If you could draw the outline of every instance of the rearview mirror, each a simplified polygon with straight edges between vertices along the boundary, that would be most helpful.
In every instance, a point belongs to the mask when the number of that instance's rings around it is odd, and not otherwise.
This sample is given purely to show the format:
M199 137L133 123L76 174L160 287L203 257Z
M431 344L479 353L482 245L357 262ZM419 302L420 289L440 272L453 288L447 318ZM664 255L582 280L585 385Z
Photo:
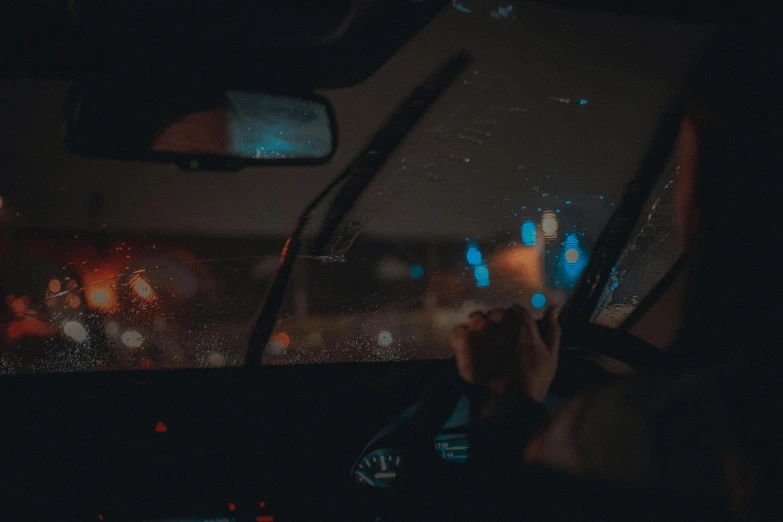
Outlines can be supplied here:
M325 163L333 154L336 142L336 128L331 107L325 99L312 95L303 97L234 90L193 90L165 91L122 88L104 89L89 89L75 88L66 107L67 130L66 143L69 150L79 155L116 159L173 162L187 169L235 170L247 165L278 163Z

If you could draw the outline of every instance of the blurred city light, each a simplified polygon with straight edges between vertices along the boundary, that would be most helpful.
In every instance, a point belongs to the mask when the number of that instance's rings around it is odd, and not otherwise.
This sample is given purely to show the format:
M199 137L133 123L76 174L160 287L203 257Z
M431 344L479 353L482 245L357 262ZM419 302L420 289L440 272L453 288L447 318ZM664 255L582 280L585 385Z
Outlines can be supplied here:
M51 293L55 293L60 292L62 286L60 281L56 279L52 279L48 284L48 288Z
M468 245L466 254L466 258L469 264L476 266L477 265L482 265L483 261L482 255L478 247L474 242Z
M133 284L133 289L136 294L141 297L145 299L149 298L153 294L153 290L147 281L138 276Z
M64 323L62 328L63 332L66 336L79 343L83 342L87 337L87 332L82 324L76 321L68 321Z
M485 287L490 285L489 271L486 265L482 265L474 267L474 276L476 280L477 287Z
M26 316L19 320L11 321L6 332L10 339L19 339L25 336L31 336L44 337L55 334L56 329L50 325L32 316Z
M556 213L551 210L545 210L542 215L542 230L546 238L549 239L555 238L557 235L558 227L558 223Z
M521 228L521 236L524 246L535 246L537 236L536 227L533 221L529 220L524 222Z
M92 289L89 293L88 302L95 305L99 307L103 307L107 305L109 301L109 297L108 292L104 289Z
M84 291L86 303L90 308L104 310L110 309L116 305L116 290L107 282L102 282L92 285L85 285Z
M102 306L107 304L109 299L108 292L102 289L95 289L92 293L91 301L97 304Z
M410 269L410 274L413 279L419 279L423 277L424 273L424 269L421 265L415 264L417 265L413 265Z
M579 247L578 238L576 234L568 234L563 244L565 249L564 258L564 267L566 274L569 278L574 279L578 277L586 265L587 261L586 257Z
M272 340L280 343L284 349L290 347L291 340L290 336L285 332L278 332L272 336Z
M219 352L213 352L207 356L206 361L209 366L214 367L221 367L225 366L225 356Z
M19 298L11 298L11 308L15 315L21 315L25 313L26 308L29 303L29 299L27 296L23 296Z
M121 336L121 341L126 347L131 348L138 348L142 346L144 342L144 338L138 331L134 330L126 330Z
M103 311L110 311L117 306L117 296L116 283L117 271L111 268L107 265L102 265L92 270L87 270L82 273L81 278L81 282L84 293L84 300L86 305L91 308ZM70 290L75 291L79 288L75 281L70 281L66 287Z
M384 330L379 333L377 341L379 345L383 347L387 347L391 345L393 341L393 337L390 331Z
M280 332L273 334L269 341L268 346L271 350L272 353L279 354L288 349L291 343L291 337L285 332Z
M531 303L534 308L539 309L543 308L546 304L547 301L545 296L541 293L535 293L531 299Z
M542 258L538 249L528 248L520 246L512 246L514 247L505 248L498 252L490 259L489 264L496 273L503 274L503 283L512 282L517 285L521 285L532 289L542 286L543 274Z

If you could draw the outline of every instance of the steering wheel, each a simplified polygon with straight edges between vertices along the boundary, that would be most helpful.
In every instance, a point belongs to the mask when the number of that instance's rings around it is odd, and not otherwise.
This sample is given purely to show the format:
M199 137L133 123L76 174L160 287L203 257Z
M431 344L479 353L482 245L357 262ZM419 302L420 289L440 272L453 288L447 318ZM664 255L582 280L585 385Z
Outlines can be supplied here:
M661 350L645 341L622 330L618 330L595 324L590 323L578 325L568 325L563 327L563 337L561 343L560 359L557 373L549 391L561 397L569 399L582 390L588 387L602 384L614 378L613 374L595 362L596 356L620 362L631 371L638 373L648 373L659 364L662 354Z
M434 448L433 442L444 424L450 418L463 397L471 394L473 387L460 380L453 358L437 372L426 391L415 405L407 409L388 425L368 444L357 463L374 448L394 447L405 464L404 472L396 483L385 489L361 488L366 514L373 514L365 520L445 519L459 514L459 507L454 505L454 497L445 493L472 471L470 466L447 464L440 460ZM616 377L595 361L595 356L617 360L636 372L645 373L654 368L661 357L661 351L648 343L625 332L593 324L564 327L558 370L551 388L551 394L561 400L567 400L583 389L604 384ZM456 507L457 511L444 518L445 511Z
M639 372L645 372L650 370L659 362L661 355L661 350L647 342L624 331L610 328L595 324L590 323L578 326L567 325L563 330L563 338L561 346L568 347L575 347L601 355L615 359L626 364Z

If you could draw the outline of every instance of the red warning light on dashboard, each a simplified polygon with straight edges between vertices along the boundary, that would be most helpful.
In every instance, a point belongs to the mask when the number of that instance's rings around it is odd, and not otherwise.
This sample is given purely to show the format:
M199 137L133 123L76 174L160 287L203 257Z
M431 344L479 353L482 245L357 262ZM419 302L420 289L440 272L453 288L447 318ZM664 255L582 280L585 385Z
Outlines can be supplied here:
M154 431L157 433L164 433L168 431L168 429L166 425L165 425L163 421L158 421L158 422L155 426Z

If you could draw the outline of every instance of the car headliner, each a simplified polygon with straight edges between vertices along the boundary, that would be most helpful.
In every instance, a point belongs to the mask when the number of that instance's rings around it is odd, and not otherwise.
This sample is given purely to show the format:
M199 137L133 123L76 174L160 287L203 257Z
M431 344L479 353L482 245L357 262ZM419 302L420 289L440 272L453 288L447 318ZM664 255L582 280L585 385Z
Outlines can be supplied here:
M304 204L359 151L370 135L416 84L457 50L468 49L475 59L470 71L447 92L391 158L375 185L407 179L403 166L436 175L423 189L405 191L384 217L368 222L363 234L422 238L490 235L511 225L509 213L495 208L508 194L519 194L514 204L534 204L532 194L523 193L516 168L523 164L531 186L539 185L550 194L571 194L582 221L597 234L612 209L601 201L616 201L639 164L668 99L679 89L688 66L709 33L709 27L558 9L527 3L515 10L513 19L494 19L487 11L468 13L447 9L366 82L351 88L321 92L334 104L341 139L333 162L324 166L249 168L236 173L184 172L173 166L70 157L61 144L62 109L68 82L39 80L4 80L0 84L4 104L11 112L2 131L2 162L13 166L3 183L16 182L15 192L21 195L13 227L128 233L180 233L190 235L287 235ZM478 145L447 129L484 120L515 109L525 110L525 119L491 130L495 135ZM556 102L564 96L584 98L586 117L574 117L575 106ZM89 208L95 193L102 194L104 205L98 217ZM373 203L367 195L357 208ZM433 198L442 202L434 211Z

